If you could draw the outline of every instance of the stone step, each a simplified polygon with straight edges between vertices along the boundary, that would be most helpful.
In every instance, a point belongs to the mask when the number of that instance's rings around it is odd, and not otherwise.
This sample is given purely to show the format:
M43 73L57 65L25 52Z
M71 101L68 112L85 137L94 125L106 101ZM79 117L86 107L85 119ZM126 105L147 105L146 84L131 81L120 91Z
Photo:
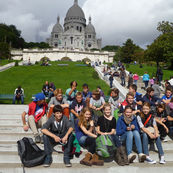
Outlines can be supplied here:
M20 119L1 119L0 122L0 126L22 126L23 124L22 125L22 120Z
M0 141L0 151L5 152L11 151L13 152L17 152L17 142L15 141L7 141L3 140L5 141ZM169 151L173 151L173 143L171 140L170 142L166 142L162 143L163 149L164 150ZM38 144L39 147L43 149L43 144ZM155 146L156 150L157 150L157 149Z
M0 164L3 163L21 163L20 159L17 152L10 152L12 151L6 152L6 151L4 152L0 151ZM53 159L53 163L63 163L63 153L61 153L53 152L53 156L52 154ZM168 162L173 162L173 151L164 151L165 155L165 160ZM73 163L79 163L81 159L85 156L86 152L83 152L80 156L80 158L78 158L74 157L71 161ZM159 160L158 153L154 152L150 152L150 157L158 162L159 162ZM138 162L138 158L137 156L134 162Z
M22 126L12 126L14 127L8 126L0 126L0 132L3 133L12 133L10 134L17 133L32 133L31 129L30 129L26 132L24 131Z
M63 163L56 164L58 163L52 163L52 165L48 168L44 168L43 166L39 166L31 168L24 168L26 173L41 173L39 172L46 173L56 173L54 172L63 173L88 173L96 173L96 171L100 173L126 173L124 172L133 173L156 173L154 172L162 173L160 172L172 173L173 163L173 162L167 162L164 166L159 164L152 165L145 163L134 163L128 166L119 166L114 162L110 162L112 163L105 163L104 166L94 166L90 167L79 164L77 164L73 163L71 168L66 168ZM4 173L23 173L23 166L22 168L21 164L11 164L7 163L9 164L0 164L0 171Z
M23 138L24 137L33 137L33 134L28 132L18 133L4 133L0 132L0 142L15 142Z
M6 119L9 120L17 119L21 119L21 114L14 114L10 113L12 114L0 114L0 120Z

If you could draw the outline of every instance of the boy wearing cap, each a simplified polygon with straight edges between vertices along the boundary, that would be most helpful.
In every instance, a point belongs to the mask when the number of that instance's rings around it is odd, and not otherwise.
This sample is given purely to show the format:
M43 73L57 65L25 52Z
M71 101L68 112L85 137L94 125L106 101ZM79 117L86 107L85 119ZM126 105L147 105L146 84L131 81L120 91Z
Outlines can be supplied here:
M29 126L34 134L36 144L37 143L43 143L43 139L40 135L38 129L42 127L45 122L46 124L47 118L46 114L47 112L47 107L48 107L46 102L45 101L45 97L43 93L39 93L35 95L35 99L30 103L26 109L22 114L22 118L23 126L24 131L28 131L29 128ZM28 125L26 122L25 117L28 113Z

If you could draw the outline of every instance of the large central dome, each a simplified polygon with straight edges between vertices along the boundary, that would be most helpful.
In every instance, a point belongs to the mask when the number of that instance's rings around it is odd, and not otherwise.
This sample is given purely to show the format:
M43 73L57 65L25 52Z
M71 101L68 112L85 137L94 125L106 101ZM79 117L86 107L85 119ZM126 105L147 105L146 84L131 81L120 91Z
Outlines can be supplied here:
M78 0L74 0L74 4L73 5L68 11L66 15L65 21L65 25L66 24L73 21L73 22L77 22L81 23L86 24L85 14L84 13L80 6L78 4Z

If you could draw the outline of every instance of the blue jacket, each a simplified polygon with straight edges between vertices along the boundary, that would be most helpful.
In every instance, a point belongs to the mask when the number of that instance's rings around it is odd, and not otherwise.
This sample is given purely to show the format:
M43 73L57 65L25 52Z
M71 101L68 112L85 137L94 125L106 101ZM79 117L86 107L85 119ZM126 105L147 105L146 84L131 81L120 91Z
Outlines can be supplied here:
M150 78L148 74L144 74L143 77L143 81L149 81Z
M148 103L152 106L156 106L156 102L160 100L156 97L154 96L151 97L147 94L146 93L143 97L143 102L147 102Z
M121 136L126 133L128 125L126 124L124 120L124 116L122 115L121 115L118 120L117 122L116 129L116 134L119 136ZM136 116L133 116L133 121L132 119L131 125L134 125L135 127L134 131L135 130L138 130L136 131L140 132L139 126L138 125Z

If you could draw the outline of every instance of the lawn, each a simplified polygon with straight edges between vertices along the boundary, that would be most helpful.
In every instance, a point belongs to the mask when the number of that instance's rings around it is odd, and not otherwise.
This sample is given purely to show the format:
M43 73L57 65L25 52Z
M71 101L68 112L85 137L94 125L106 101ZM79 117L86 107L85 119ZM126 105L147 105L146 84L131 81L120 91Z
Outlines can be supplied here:
M99 85L101 86L106 95L109 91L109 86L103 81L99 79L97 80L92 77L92 74L94 70L92 67L82 67L74 65L76 64L81 64L78 62L62 62L58 61L60 62L51 62L52 66L42 66L38 65L30 66L17 66L3 72L0 72L0 94L13 94L15 89L18 85L21 85L25 92L26 97L25 99L25 103L29 103L31 100L32 94L37 94L35 93L41 92L42 87L45 81L47 80L50 82L54 82L56 88L62 88L65 93L66 89L70 87L70 82L74 80L78 81L78 87L76 88L80 91L82 90L82 86L85 82L86 83L88 84L91 91L95 89ZM69 66L63 67L56 65L59 64L69 64ZM9 101L1 101L1 103L12 103Z
M8 64L12 62L15 62L15 60L10 60L2 59L4 60L0 59L0 66L2 66Z
M143 75L146 70L149 74L151 78L152 74L154 74L154 76L155 76L157 68L158 67L154 66L143 65L143 68L140 68L139 65L129 65L129 68L128 66L127 70L132 72L133 74L136 73L141 76ZM173 75L173 70L163 70L163 80L169 79L171 75L172 77Z

